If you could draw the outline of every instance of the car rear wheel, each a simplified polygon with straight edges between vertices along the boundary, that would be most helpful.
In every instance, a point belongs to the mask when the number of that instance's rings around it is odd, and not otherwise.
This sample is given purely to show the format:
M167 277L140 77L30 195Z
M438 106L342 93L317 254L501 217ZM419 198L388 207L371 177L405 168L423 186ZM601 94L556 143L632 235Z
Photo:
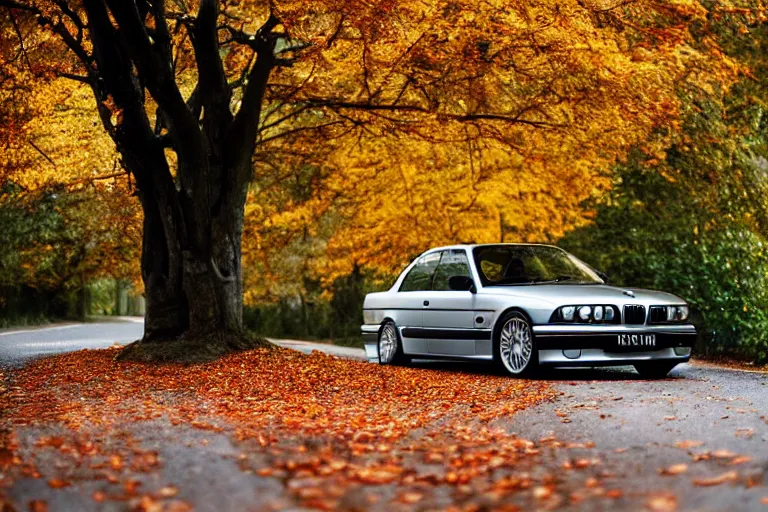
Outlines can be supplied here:
M637 371L642 377L650 379L658 379L665 378L667 375L678 363L664 362L645 362L643 363L638 363L633 365Z
M529 375L538 366L538 360L533 333L530 323L525 315L517 311L512 311L505 314L498 323L500 327L495 331L494 355L496 360L501 362L508 373L517 376Z
M408 360L403 353L402 346L399 334L394 322L390 321L386 321L382 325L379 331L378 345L379 355L379 360L380 364L388 364L392 365L399 364L406 364Z

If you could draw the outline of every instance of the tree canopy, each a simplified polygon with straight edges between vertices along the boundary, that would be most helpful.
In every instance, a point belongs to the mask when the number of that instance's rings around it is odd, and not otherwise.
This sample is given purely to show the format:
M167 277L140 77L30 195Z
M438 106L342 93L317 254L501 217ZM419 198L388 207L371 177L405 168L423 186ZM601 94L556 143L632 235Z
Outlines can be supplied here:
M243 282L256 284L255 296L266 293L285 252L301 241L306 249L292 260L328 283L358 267L387 274L429 245L459 241L531 240L558 236L590 217L582 203L611 187L605 170L623 159L631 146L653 155L664 143L650 134L678 130L681 107L680 86L713 92L732 81L739 68L721 49L710 28L719 7L695 2L605 1L527 2L450 0L357 2L233 1L0 0L6 15L2 22L3 79L2 116L8 119L0 139L10 150L2 163L2 178L34 187L121 174L120 194L136 192L144 214L142 271L148 302L146 338L210 328L240 329ZM241 252L249 265L243 277Z

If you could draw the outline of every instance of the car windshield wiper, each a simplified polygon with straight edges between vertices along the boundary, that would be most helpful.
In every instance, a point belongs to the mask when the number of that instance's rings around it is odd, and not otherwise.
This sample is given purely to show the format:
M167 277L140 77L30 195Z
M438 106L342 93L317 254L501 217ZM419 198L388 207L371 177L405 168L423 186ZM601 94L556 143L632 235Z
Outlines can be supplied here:
M570 281L577 281L583 284L584 280L576 276L566 275L559 275L553 278L536 277L524 278L516 277L518 278L508 278L487 284L489 286L520 285L536 284L555 283Z

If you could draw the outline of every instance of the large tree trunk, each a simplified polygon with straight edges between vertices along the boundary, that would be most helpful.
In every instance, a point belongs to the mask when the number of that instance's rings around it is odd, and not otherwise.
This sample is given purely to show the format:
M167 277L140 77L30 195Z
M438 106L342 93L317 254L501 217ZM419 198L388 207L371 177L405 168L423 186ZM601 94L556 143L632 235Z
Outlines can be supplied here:
M209 207L172 185L155 183L148 191L139 193L144 214L142 269L146 298L145 332L142 340L125 348L120 358L147 361L178 361L189 362L209 360L229 351L261 346L265 343L244 333L242 320L243 296L241 254L241 244L247 184L235 190L225 188L217 194L214 206Z
M214 330L238 333L243 330L242 317L243 298L241 255L241 244L243 213L243 208L234 205L212 217L210 228L210 247L203 247L197 250L184 251L183 266L183 288L188 304L189 333L197 336Z

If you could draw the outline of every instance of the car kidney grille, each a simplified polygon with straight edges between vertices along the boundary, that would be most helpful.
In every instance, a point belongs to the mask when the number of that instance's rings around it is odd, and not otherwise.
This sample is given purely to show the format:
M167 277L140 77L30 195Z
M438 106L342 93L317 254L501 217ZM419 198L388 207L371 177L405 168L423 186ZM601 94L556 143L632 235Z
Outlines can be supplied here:
M667 318L667 308L664 306L651 306L650 311L650 323L662 323L666 322Z
M624 305L624 324L645 324L646 311L644 306L636 305Z

